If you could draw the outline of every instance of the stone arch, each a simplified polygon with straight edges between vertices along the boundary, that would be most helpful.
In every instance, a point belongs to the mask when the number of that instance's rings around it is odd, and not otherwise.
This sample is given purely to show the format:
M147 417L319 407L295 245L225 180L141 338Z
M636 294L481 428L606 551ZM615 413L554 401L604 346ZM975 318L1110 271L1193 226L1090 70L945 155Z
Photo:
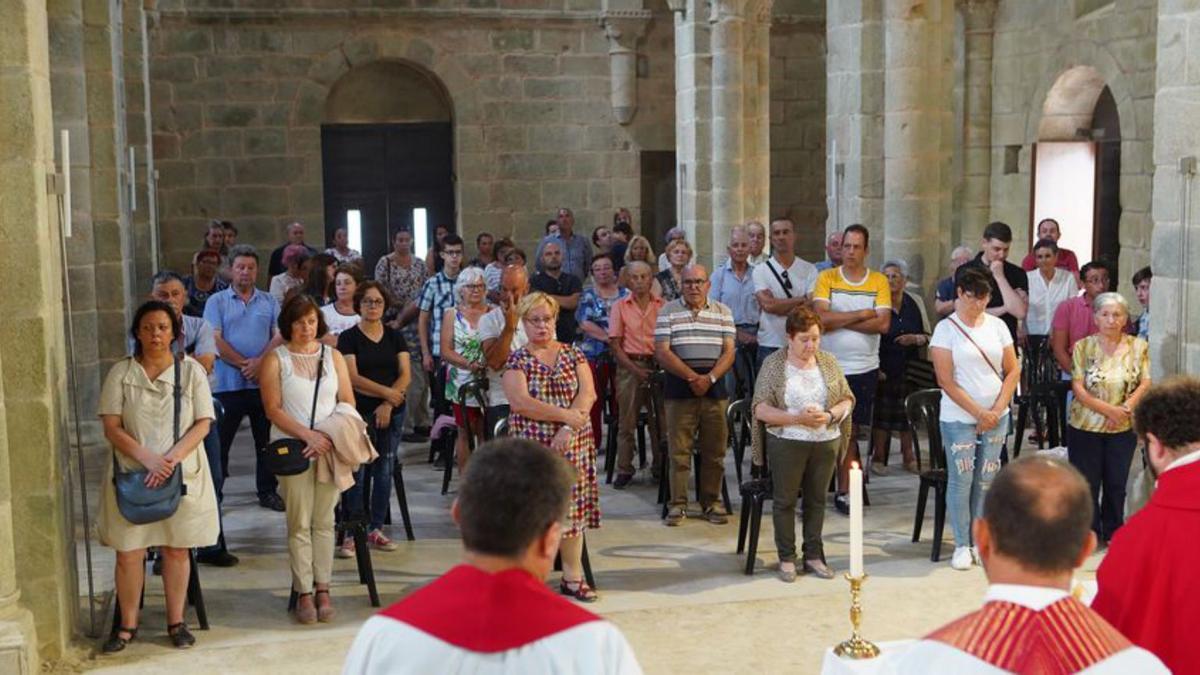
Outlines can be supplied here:
M1037 133L1037 141L1065 141L1078 140L1077 130L1090 128L1095 107L1106 84L1102 75L1094 67L1083 65L1070 68L1059 75L1045 96Z
M1141 129L1141 120L1136 116L1126 72L1107 49L1090 40L1077 40L1065 43L1048 59L1044 74L1032 96L1026 99L1032 103L1027 115L1025 140L1030 143L1037 142L1047 100L1051 91L1068 72L1081 68L1087 68L1099 75L1102 80L1101 86L1094 91L1097 98L1104 85L1109 88L1115 100L1122 123L1122 136L1127 139L1147 139L1151 137L1150 130ZM1065 84L1087 71L1080 71L1066 80Z
M437 122L453 122L453 104L441 81L426 69L402 60L378 60L351 68L330 87L325 103L322 121L326 123Z

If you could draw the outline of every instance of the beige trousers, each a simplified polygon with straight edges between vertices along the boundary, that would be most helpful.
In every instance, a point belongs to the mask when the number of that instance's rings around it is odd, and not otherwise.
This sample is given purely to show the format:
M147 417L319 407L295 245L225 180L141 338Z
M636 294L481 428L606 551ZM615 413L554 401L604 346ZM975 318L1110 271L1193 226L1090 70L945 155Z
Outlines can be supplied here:
M279 476L279 482L284 491L288 537L289 560L293 578L293 589L301 593L313 592L314 583L329 584L331 580L335 541L334 512L340 493L336 486L329 483L319 482L316 477L315 463L310 463L309 469L300 474L291 476Z

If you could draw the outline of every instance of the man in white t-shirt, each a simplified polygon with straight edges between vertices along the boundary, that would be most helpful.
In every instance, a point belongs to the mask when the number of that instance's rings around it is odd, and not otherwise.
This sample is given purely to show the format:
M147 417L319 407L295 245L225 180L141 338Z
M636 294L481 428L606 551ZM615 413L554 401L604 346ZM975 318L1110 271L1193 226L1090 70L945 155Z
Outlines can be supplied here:
M525 346L527 339L516 309L518 302L528 291L529 286L528 273L523 266L511 265L504 268L501 275L499 306L493 308L482 317L479 324L479 336L488 366L488 392L484 423L489 433L494 432L496 423L509 415L509 404L502 387L502 378L505 364L512 352Z
M795 307L805 304L811 295L817 278L817 271L814 265L796 256L794 252L795 236L795 224L787 218L772 221L770 227L771 257L753 268L753 277L756 297L761 310L759 318L757 364L759 369L766 357L787 344L785 325L786 317Z
M850 441L847 454L838 470L838 490L834 501L836 509L845 514L849 513L847 494L850 462L860 462L857 439L861 431L872 424L873 404L879 379L879 352L880 336L888 332L891 321L891 291L886 277L880 272L868 269L865 264L869 249L869 231L859 223L847 227L842 235L842 265L820 272L813 295L813 306L823 323L821 349L834 355L838 360L856 400L853 412L853 437Z

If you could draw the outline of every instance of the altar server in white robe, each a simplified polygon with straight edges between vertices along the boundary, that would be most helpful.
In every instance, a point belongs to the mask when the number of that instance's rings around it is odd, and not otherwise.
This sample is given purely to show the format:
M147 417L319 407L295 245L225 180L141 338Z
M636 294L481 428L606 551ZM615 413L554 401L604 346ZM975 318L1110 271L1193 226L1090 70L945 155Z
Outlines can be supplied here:
M1134 645L1098 614L1069 594L1072 573L1096 547L1096 537L1090 528L1093 509L1087 484L1075 468L1058 460L1029 455L1009 463L995 478L985 500L983 517L973 523L974 541L990 584L982 609L952 622L925 637L884 670L901 673L954 673L958 674L1023 673L1153 674L1169 672L1158 657Z
M557 453L529 440L503 438L484 444L472 456L451 511L464 539L464 563L369 619L360 630L344 665L344 674L381 673L507 673L638 674L642 671L629 645L616 626L552 592L545 584L556 556L573 483L573 470Z

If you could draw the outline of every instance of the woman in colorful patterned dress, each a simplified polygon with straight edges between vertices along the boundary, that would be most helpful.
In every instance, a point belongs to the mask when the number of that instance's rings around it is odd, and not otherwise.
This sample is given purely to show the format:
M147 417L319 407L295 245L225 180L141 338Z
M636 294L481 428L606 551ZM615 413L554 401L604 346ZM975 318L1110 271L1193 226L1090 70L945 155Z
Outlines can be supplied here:
M456 423L460 430L456 442L456 457L460 471L465 468L468 455L467 433L476 436L476 445L482 443L482 409L468 400L465 406L459 403L459 389L478 377L485 377L486 367L479 332L479 322L488 309L485 299L486 289L482 268L468 267L460 272L455 283L457 305L446 309L441 325L441 358L448 368L444 396L452 405Z
M596 398L590 369L583 353L578 348L555 341L555 324L559 308L552 296L539 292L524 296L517 307L528 339L526 346L513 352L507 363L502 382L511 407L509 419L510 435L539 442L561 453L576 471L568 523L565 527L560 550L563 569L560 592L582 602L593 602L599 597L583 578L582 551L584 530L600 527L600 516L595 447L591 431L589 412Z

